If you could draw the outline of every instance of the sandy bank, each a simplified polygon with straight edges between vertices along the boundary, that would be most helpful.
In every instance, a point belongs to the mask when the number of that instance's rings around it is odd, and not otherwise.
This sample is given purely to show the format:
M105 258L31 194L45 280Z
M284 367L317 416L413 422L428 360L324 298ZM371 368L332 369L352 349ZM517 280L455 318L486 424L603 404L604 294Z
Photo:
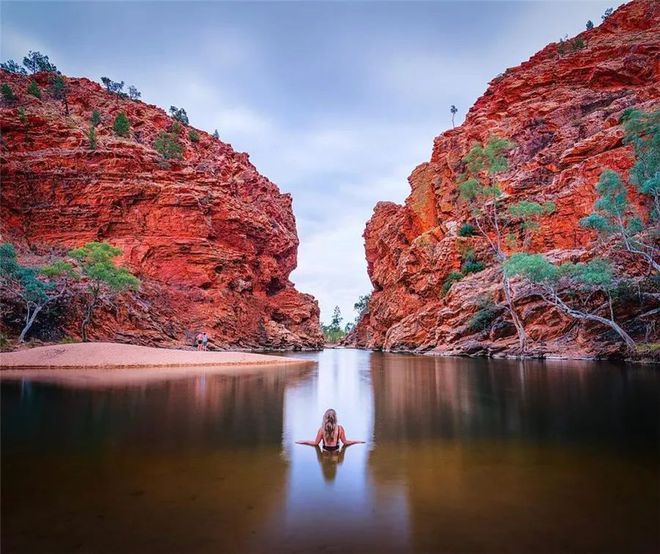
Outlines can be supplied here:
M77 344L54 345L7 353L0 353L0 367L3 373L10 370L29 368L52 369L99 369L208 367L226 368L240 366L251 366L297 364L309 363L304 360L267 355L238 352L203 352L191 350L164 349L113 343L75 343Z

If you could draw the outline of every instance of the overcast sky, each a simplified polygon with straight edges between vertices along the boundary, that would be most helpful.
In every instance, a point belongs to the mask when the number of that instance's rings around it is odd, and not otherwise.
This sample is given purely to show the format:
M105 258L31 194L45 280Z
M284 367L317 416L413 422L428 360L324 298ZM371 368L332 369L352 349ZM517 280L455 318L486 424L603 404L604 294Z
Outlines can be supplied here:
M298 269L291 276L299 290L314 294L321 304L322 320L329 321L334 305L340 305L346 321L354 317L353 304L359 295L370 292L361 234L377 200L403 201L410 190L406 179L415 166L429 158L434 137L451 126L450 104L458 106L457 125L494 76L523 61L551 41L582 31L588 18L598 25L605 8L618 6L621 1L475 2L129 2L6 2L0 3L1 26L0 57L20 60L29 49L45 52L64 74L99 79L102 75L137 86L146 101L167 108L172 105L185 107L192 125L211 132L217 128L222 140L248 153L259 171L292 195L300 242Z

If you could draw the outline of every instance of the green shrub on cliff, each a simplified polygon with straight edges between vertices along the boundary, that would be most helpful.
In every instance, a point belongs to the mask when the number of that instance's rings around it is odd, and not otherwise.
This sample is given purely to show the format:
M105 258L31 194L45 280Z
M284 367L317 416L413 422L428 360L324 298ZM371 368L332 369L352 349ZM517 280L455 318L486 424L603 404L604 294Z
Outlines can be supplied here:
M41 99L41 91L36 81L32 80L28 86L27 89L27 93L39 99Z
M65 80L62 76L57 74L52 74L50 80L50 93L52 97L56 99L61 100L64 106L65 110L65 115L69 115L68 98L68 89L67 84Z
M570 44L572 51L576 51L584 48L585 47L585 43L583 39L578 37L576 37L576 38L572 40Z
M570 52L575 52L585 47L585 43L583 39L579 37L576 37L572 39L568 39L567 34L564 38L560 38L557 49L558 54L562 56Z
M453 284L459 281L464 277L463 273L455 271L453 271L448 274L443 283L441 289L441 294L442 296L446 295L449 291Z
M483 297L478 299L477 305L478 309L468 322L469 329L473 331L481 331L489 328L498 315L500 311L490 297Z
M17 98L12 89L10 85L4 82L0 87L0 92L4 100L8 102L14 102Z
M19 120L24 126L28 126L29 123L27 115L24 108L23 107L19 107L17 111L17 113Z
M476 230L474 226L468 223L463 223L460 227L457 232L458 236L463 237L468 237L472 236L476 234Z
M168 132L175 135L180 136L183 130L183 127L181 123L177 121L173 121L170 125L168 129Z
M96 150L97 146L97 142L96 129L94 125L90 125L90 127L86 135L89 143L89 147L92 151Z
M197 143L200 139L200 136L198 132L194 129L190 129L188 133L188 137L190 141Z
M130 132L130 123L127 117L123 112L119 112L116 117L113 123L113 130L117 136L128 137Z
M471 273L476 273L484 270L486 266L484 262L477 260L473 258L469 258L464 261L461 267L461 271L463 275L467 275Z
M94 110L92 113L90 120L91 124L95 127L96 127L100 124L102 120L100 112L98 110Z
M156 138L154 145L155 150L166 160L173 159L183 159L183 144L179 141L178 136L174 133L162 131Z

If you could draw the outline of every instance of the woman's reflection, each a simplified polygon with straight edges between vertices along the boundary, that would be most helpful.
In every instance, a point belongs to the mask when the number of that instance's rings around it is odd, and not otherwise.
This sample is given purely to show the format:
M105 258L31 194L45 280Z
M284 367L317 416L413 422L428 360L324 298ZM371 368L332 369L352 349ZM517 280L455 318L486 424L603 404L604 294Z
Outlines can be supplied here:
M317 459L320 465L324 479L328 484L335 480L337 474L338 466L342 464L344 460L345 453L348 448L348 445L334 451L325 450L317 445L315 448L317 456Z

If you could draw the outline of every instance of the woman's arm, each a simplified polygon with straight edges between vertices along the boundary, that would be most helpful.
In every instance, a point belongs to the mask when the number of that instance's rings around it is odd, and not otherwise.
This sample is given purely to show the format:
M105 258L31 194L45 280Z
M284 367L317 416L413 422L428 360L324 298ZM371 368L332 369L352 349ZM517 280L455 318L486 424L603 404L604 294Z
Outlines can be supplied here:
M323 433L320 427L317 433L316 438L314 441L308 440L304 440L296 441L296 444L300 444L313 446L317 446L320 442L323 436Z
M350 440L346 438L345 431L343 427L344 426L339 426L339 439L344 445L345 446L349 446L353 444L358 444L363 443L366 441L358 440Z

